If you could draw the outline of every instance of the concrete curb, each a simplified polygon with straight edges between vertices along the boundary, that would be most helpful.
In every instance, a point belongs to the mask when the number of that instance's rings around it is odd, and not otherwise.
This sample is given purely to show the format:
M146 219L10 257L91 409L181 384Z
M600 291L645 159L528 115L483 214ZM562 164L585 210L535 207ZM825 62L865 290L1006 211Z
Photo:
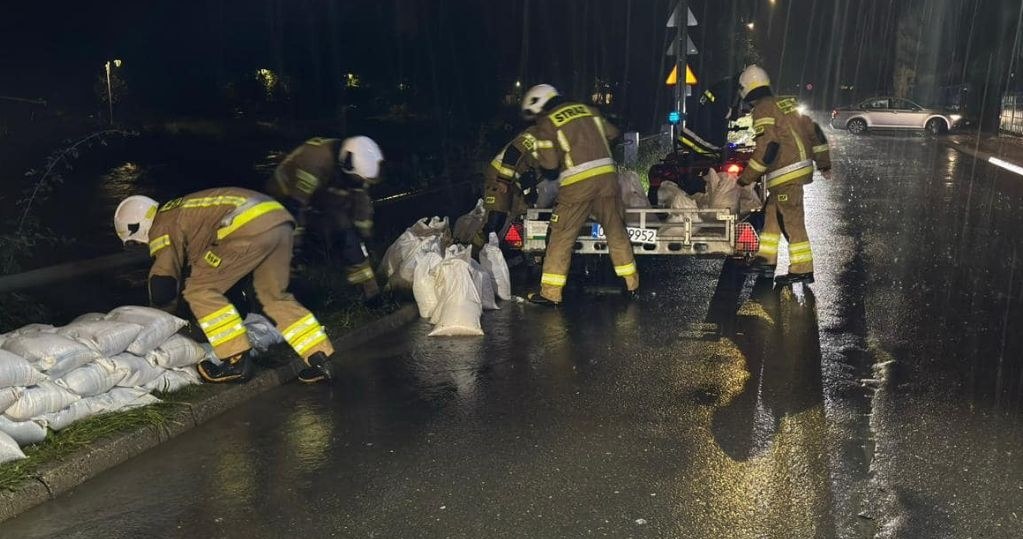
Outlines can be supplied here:
M229 386L197 402L182 404L182 408L162 427L145 427L137 431L122 433L97 442L62 461L45 466L34 478L12 492L0 492L0 522L7 520L78 486L96 475L175 437L266 391L295 379L299 368L298 362L292 361L287 365L271 370L262 370L246 384ZM415 304L402 307L393 313L356 329L334 340L335 347L339 350L349 349L404 326L419 317Z
M995 155L967 146L957 141L945 143L947 146L955 150L973 157L978 160L983 161L1018 175L1023 176L1023 166L1004 160Z

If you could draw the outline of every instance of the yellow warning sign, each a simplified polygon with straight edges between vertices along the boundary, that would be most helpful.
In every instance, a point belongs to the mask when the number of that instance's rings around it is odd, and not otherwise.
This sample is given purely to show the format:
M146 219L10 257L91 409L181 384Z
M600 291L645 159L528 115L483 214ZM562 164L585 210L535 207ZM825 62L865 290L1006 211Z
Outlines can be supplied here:
M686 84L691 86L697 84L697 79L695 75L690 66L686 65ZM668 76L665 83L670 86L677 84L677 66L674 66Z

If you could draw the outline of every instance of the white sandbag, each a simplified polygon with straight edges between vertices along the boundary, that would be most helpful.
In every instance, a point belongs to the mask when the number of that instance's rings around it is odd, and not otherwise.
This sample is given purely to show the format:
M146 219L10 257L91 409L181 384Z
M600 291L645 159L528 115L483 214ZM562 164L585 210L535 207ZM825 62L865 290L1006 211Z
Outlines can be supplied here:
M450 336L463 335L474 336L483 335L480 320L482 309L481 301L471 274L469 263L456 255L445 259L437 266L437 288L438 304L431 320L436 320L437 327L428 335L433 336Z
M106 410L102 404L94 400L97 397L91 397L82 399L73 403L67 407L61 410L40 416L37 421L44 423L51 429L55 431L61 431L74 423L102 413Z
M429 319L437 306L436 285L436 268L442 261L441 255L433 252L426 252L421 255L414 272L413 287L413 294L421 317Z
M707 204L707 208L712 209L726 209L736 214L739 209L739 204L740 190L737 182L728 174L719 174L711 168L704 177L706 181Z
M7 334L8 337L12 337L20 335L26 335L36 333L55 333L58 329L54 326L49 324L35 323L27 325Z
M399 273L406 260L410 258L418 247L421 239L410 230L406 230L389 246L378 269L378 273L384 277L392 288L406 288L412 284L407 281L402 281ZM425 225L425 219L420 221Z
M8 435L22 447L43 441L47 433L45 423L36 420L22 421L14 421L4 416L0 415L0 432Z
M536 208L544 209L548 208L552 208L556 200L559 191L560 183L555 180L544 179L536 185L537 199L535 204Z
M160 346L146 354L146 359L152 364L166 369L184 367L195 365L205 358L207 351L199 343L185 336L177 334L172 336ZM248 337L254 348L260 351L265 352L269 345L284 339L267 319L257 314L250 314L244 323L249 332ZM267 326L274 331L280 340L274 341L273 335L267 335ZM255 330L249 328L251 320Z
M761 209L763 205L762 202L754 190L755 184L751 184L746 186L739 186L740 191L739 202L739 214L744 216Z
M254 356L265 353L273 346L284 342L284 336L273 323L264 316L257 313L249 313L243 322L252 348L250 354ZM206 351L197 342L187 339L198 348L194 361L181 364L165 364L155 360L154 364L168 368L184 367L196 364L205 357Z
M91 312L80 315L71 321L71 325L83 322L92 322L96 321L105 320L107 315L103 313Z
M111 360L117 368L126 370L127 374L121 381L116 384L120 387L131 387L142 386L154 380L163 374L166 369L154 365L144 358L127 353L123 353L113 357Z
M26 458L25 454L21 450L16 441L6 434L1 432L0 433L0 464L12 461Z
M31 386L46 378L43 374L33 367L29 361L19 356L4 350L0 350L0 388L6 388L18 386Z
M147 390L138 388L117 387L106 393L86 399L101 405L104 412L109 412L121 410L126 410L163 402L158 398L149 394Z
M130 373L126 368L120 367L111 360L106 358L100 358L93 363L73 370L55 381L56 384L82 397L88 397L107 392L114 387Z
M665 181L660 186L658 190L658 205L666 208L675 209L699 209L696 201L692 198L674 182L670 181ZM664 236L680 236L684 235L684 228L679 226L665 226L660 229L660 234ZM666 219L666 223L684 223L687 216L679 213L670 213ZM697 214L689 214L693 223L697 223L702 222L702 218Z
M493 278L476 260L470 259L470 269L474 284L476 286L477 292L481 300L481 305L484 310L499 310L496 299L496 295L493 283Z
M421 238L417 245L403 262L398 274L402 283L407 282L411 288L415 281L415 269L419 261L425 254L430 253L442 254L443 252L440 246L440 239L437 235L425 238Z
M126 351L129 345L133 343L143 328L139 324L109 320L99 320L97 321L85 321L73 323L58 330L57 334L69 337L108 357Z
M3 413L8 417L16 421L25 421L48 413L57 411L67 407L72 403L80 399L80 397L50 381L42 381L38 385L26 388L19 399Z
M479 199L474 208L467 213L459 217L455 222L453 230L453 237L454 241L465 244L470 244L481 231L486 222L487 211L484 205L483 199Z
M4 413L4 411L12 405L19 399L23 392L23 388L19 387L10 387L6 388L0 389L0 414Z
M34 332L10 338L2 344L4 349L33 363L36 368L48 373L52 377L58 377L71 370L98 358L100 354L81 343L68 337L53 333Z
M618 180L621 197L625 208L649 208L650 204L646 192L638 175L635 171L626 170L618 173Z
M512 298L511 289L510 271L499 245L499 240L495 232L489 233L488 243L481 250L479 256L481 266L490 273L494 280L494 286L496 294L501 300L508 301Z
M127 351L133 354L141 356L158 347L187 324L186 321L161 310L148 307L130 305L120 307L112 311L107 315L107 319L138 324L143 328L133 342L127 347Z
M428 226L432 235L438 238L441 250L445 249L453 243L453 239L448 217L442 218L435 216L430 219Z
M156 379L142 386L145 389L150 391L168 393L177 391L187 386L200 384L201 380L194 366L189 368L167 370Z

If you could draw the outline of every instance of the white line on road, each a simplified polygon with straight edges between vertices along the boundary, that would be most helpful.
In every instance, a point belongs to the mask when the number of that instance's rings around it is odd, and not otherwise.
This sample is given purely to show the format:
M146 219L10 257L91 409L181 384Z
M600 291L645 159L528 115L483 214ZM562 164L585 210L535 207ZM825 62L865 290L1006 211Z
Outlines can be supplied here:
M1023 167L1005 161L995 157L989 157L988 162L995 165L1019 175L1023 175Z

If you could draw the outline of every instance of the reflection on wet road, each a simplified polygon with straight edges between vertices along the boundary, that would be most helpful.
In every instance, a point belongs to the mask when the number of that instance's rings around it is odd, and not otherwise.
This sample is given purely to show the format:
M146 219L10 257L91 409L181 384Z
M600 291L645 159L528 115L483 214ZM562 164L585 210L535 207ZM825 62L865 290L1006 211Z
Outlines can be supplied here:
M808 223L814 244L818 283L779 289L717 260L644 260L644 295L631 304L616 296L576 296L559 312L511 302L484 316L485 338L431 340L423 323L345 355L339 384L332 388L292 385L275 390L90 482L72 493L2 525L5 534L21 537L264 537L287 536L461 537L574 537L583 535L673 537L1015 537L1022 535L1021 387L1020 274L1015 268L1022 217L1012 210L1023 186L922 138L839 138L835 141L838 172L832 182L818 181L808 188Z

